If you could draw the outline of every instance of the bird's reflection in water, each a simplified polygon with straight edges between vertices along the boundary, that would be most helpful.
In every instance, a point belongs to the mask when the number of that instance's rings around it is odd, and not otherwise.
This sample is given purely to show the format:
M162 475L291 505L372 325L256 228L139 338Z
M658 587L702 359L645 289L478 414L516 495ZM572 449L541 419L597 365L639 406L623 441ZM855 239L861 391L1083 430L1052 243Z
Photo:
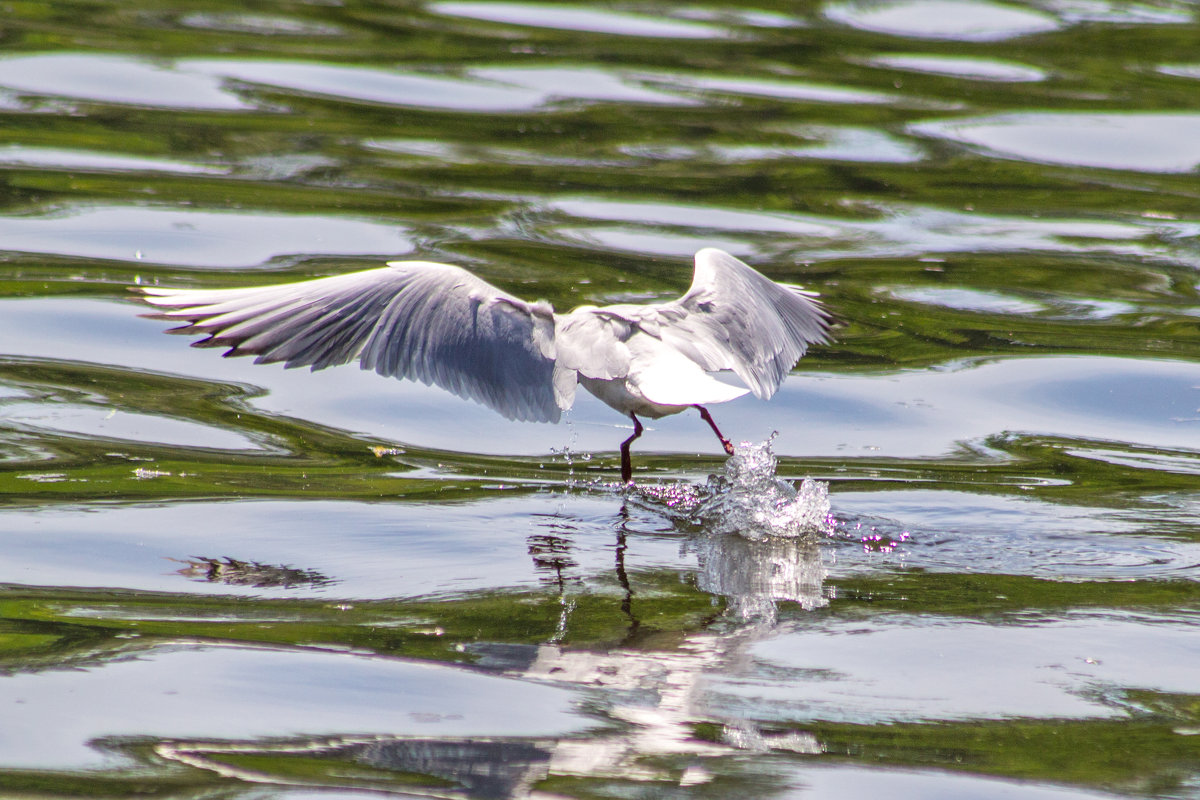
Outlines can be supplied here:
M725 608L716 621L684 637L671 649L638 649L638 597L633 566L627 563L630 518L617 522L616 574L624 593L622 608L629 621L627 644L603 652L563 646L571 625L570 535L533 534L528 541L531 554L546 580L561 589L562 611L557 633L542 645L481 643L468 649L476 656L475 668L519 678L586 689L590 705L620 725L584 738L427 737L338 737L270 742L168 742L155 747L157 756L258 783L273 782L269 772L239 768L239 758L271 755L282 765L292 758L320 760L328 765L327 779L338 786L337 776L371 770L380 783L374 787L387 790L386 775L403 775L408 789L437 787L435 796L492 799L536 796L536 784L550 777L582 777L701 784L711 779L704 760L745 750L820 753L820 743L806 733L773 733L719 705L707 685L709 677L739 672L750 658L747 649L776 629L778 604L787 602L808 610L827 604L821 586L826 571L816 536L747 538L732 534L693 533L682 546L697 557L696 587L724 599ZM721 742L695 738L696 723L716 723L724 730ZM280 774L278 783L294 783L294 776ZM325 779L315 784L330 788Z
M567 526L562 526L549 532L532 534L527 539L528 552L532 559L534 568L541 578L542 582L556 588L560 593L565 592L571 579L570 574L573 569L579 566L577 561L571 557L571 535L573 531Z
M741 622L774 623L778 602L794 602L807 611L829 604L822 591L826 571L819 546L814 537L770 537L753 540L734 535L701 535L692 540L688 546L697 556L699 568L697 584L701 590L725 598L727 602L727 616Z
M809 611L828 604L822 586L826 572L819 529L781 537L758 528L745 535L713 525L687 523L677 504L666 506L640 494L614 518L614 575L622 593L621 609L628 623L623 643L603 651L569 646L575 595L587 587L573 550L582 534L567 516L549 515L536 521L537 529L527 537L528 552L542 583L558 593L561 609L556 633L539 645L484 642L466 646L475 659L472 667L522 680L552 683L584 690L589 709L613 725L584 737L542 738L470 737L352 737L268 743L172 743L158 747L159 755L237 777L226 755L230 752L279 755L298 754L328 762L330 777L345 769L404 773L409 787L437 786L436 796L475 798L515 798L536 795L538 784L549 778L611 778L695 785L713 780L705 765L709 758L750 750L819 754L821 745L808 733L770 731L721 698L710 680L745 673L753 658L748 648L777 630L781 603ZM639 617L638 570L629 545L652 530L655 536L679 536L682 553L696 558L695 587L723 601L724 608L698 629L672 637L645 638L653 631ZM763 494L786 516L820 519L829 507L821 486L810 490ZM718 725L723 735L707 741L696 736L696 725ZM735 498L738 509L745 511L743 500ZM703 490L691 496L704 502Z
M357 747L353 757L355 763L393 771L439 776L454 782L465 796L482 800L499 800L527 795L533 788L532 784L546 773L552 749L547 743L515 740L406 740L371 742Z
M779 603L793 603L808 611L828 604L822 589L826 571L817 535L750 537L702 530L687 537L681 547L697 557L696 587L725 601L725 610L713 623L689 635L671 650L644 650L635 648L640 622L636 587L630 580L631 567L626 562L628 537L633 536L628 508L617 529L616 572L624 593L622 607L631 622L626 646L603 652L568 648L552 642L539 646L528 665L509 664L508 672L522 677L606 690L609 701L605 715L626 724L611 735L555 742L547 768L550 775L606 776L659 781L669 777L649 756L695 757L683 780L694 784L708 780L702 765L704 757L727 754L734 749L819 752L819 745L807 734L765 734L752 722L717 710L706 685L708 676L723 673L745 661L748 646L775 630ZM697 722L721 722L725 733L722 743L697 740L693 729Z
M564 519L551 515L543 518L542 524L546 531L532 534L527 538L527 549L532 560L534 569L543 584L553 588L557 593L560 609L556 633L549 641L558 643L567 635L570 616L575 607L575 602L569 589L582 584L582 578L573 574L580 564L571 556L573 536L578 532L576 526Z

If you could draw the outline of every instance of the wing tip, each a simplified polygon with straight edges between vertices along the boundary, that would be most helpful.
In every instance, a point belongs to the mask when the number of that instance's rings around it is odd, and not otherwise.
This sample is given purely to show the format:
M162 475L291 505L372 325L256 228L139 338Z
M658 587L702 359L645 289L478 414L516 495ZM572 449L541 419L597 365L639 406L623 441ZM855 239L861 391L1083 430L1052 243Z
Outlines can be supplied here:
M711 246L702 248L695 253L694 258L695 267L697 272L704 270L714 270L724 266L737 266L752 269L749 265L723 249Z
M721 257L736 258L726 251L717 247L707 246L697 251L695 255L696 259L720 258Z

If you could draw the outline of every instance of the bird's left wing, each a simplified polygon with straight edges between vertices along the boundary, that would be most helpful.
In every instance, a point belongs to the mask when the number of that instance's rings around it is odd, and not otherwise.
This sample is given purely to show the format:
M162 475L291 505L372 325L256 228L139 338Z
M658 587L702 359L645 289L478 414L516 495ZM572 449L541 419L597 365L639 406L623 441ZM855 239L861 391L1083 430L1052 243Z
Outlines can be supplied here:
M810 345L829 342L830 316L813 294L792 286L776 283L728 253L708 247L696 253L694 279L691 288L678 300L651 306L659 337L708 371L731 370L760 398L770 398Z
M256 363L284 362L286 367L310 366L314 370L358 359L360 366L385 376L420 380L484 404L511 419L555 422L570 401L555 390L554 315L547 303L528 303L502 291L459 267L431 262L391 262L385 267L320 279L273 286L212 291L139 287L146 302L165 310L151 316L187 323L171 332L208 334L194 346L229 347L226 356L256 355Z

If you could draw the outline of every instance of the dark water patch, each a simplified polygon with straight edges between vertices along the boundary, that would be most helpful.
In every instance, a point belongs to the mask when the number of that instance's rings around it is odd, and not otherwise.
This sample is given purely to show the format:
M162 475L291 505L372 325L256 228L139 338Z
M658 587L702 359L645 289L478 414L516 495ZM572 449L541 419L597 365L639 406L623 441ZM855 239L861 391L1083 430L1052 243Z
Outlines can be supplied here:
M179 25L204 31L215 31L256 35L309 36L341 36L346 32L337 26L301 19L296 17L237 13L216 13L194 12L177 17Z

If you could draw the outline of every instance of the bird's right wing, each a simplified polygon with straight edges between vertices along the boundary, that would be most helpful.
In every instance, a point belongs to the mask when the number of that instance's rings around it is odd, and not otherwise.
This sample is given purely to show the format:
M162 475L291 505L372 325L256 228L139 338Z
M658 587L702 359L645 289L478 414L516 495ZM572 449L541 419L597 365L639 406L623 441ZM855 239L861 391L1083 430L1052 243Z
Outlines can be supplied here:
M139 287L147 302L164 310L152 316L187 323L172 332L208 334L194 346L229 347L226 356L257 355L256 363L284 362L286 367L309 366L315 370L357 359L361 367L389 377L407 378L441 386L459 396L480 402L509 418L530 421L557 421L569 402L555 387L554 313L547 303L528 303L502 291L458 267L430 262L390 262L386 267L319 279L274 286L211 291Z
M695 254L695 277L689 290L679 300L653 306L660 337L707 370L732 370L760 398L770 398L810 345L828 342L829 315L811 293L772 281L727 252L708 247Z

